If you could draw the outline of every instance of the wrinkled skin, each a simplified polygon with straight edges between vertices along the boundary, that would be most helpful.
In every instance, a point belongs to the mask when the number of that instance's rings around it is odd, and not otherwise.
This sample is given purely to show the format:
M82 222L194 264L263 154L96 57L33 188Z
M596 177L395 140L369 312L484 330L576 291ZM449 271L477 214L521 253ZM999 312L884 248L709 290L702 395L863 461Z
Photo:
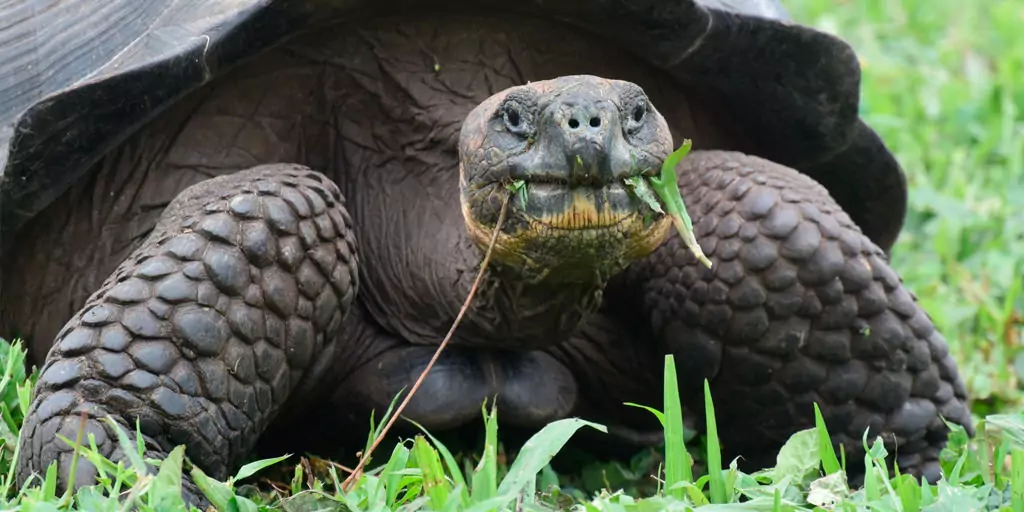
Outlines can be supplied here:
M45 364L25 428L20 480L56 457L66 478L71 453L53 434L74 438L82 410L101 450L119 459L111 432L98 419L108 414L132 427L137 417L153 457L179 444L209 474L224 479L254 449L272 442L327 449L365 441L365 419L415 379L450 326L469 289L494 222L502 181L520 172L531 193L525 207L513 198L489 275L463 324L405 414L440 434L478 420L482 401L496 394L502 422L528 429L574 414L608 424L617 444L656 439L656 421L622 402L660 403L662 356L675 354L684 402L700 416L703 378L710 379L727 459L742 454L748 467L769 463L790 433L812 425L815 401L856 473L864 428L884 437L904 472L935 479L946 430L938 416L969 427L965 390L945 342L875 246L817 183L791 169L731 150L744 147L743 130L719 114L719 106L650 70L621 50L569 32L555 54L542 41L556 29L539 20L497 21L446 17L339 33L332 29L299 38L254 60L186 98L101 160L90 174L24 228L4 269L3 330L17 329L30 340L34 360ZM702 267L663 222L633 223L643 206L618 189L626 153L645 157L654 169L684 136L698 149L678 167L680 187L712 269ZM575 145L559 123L568 123L558 84L579 86L577 100L620 107L601 110L604 144ZM524 152L521 134L509 130L504 101L514 93L532 95L518 116L534 120L534 149ZM649 105L638 135L630 135L633 103L640 97ZM501 166L486 158L489 147L513 156ZM83 460L78 484L94 474ZM628 82L570 76L579 74L617 77Z

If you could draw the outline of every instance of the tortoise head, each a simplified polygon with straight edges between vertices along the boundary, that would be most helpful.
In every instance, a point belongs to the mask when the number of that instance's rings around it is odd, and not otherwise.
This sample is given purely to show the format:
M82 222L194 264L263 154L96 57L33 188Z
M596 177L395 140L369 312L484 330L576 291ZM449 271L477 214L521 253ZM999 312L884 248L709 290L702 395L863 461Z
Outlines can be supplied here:
M637 196L628 182L632 177L657 175L673 147L667 123L637 84L591 76L567 76L510 88L491 96L469 113L462 127L459 144L461 204L469 235L481 247L487 249L505 197L513 194L491 258L501 266L518 271L527 278L554 277L569 280L603 280L650 253L665 239L671 226L669 218L653 211Z

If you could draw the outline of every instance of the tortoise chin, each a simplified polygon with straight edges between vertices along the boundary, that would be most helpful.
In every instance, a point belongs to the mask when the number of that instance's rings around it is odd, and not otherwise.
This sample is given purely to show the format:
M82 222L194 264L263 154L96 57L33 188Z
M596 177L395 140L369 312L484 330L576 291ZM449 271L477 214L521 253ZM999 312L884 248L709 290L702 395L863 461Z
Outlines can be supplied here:
M505 199L511 194L506 217L492 255L495 261L535 277L553 276L570 280L605 278L655 250L669 233L670 222L664 215L652 211L632 190L629 181L656 173L671 150L672 139L666 122L649 101L642 88L632 83L589 76L569 76L507 89L485 100L466 117L460 137L460 178L462 207L470 237L483 248L488 245Z

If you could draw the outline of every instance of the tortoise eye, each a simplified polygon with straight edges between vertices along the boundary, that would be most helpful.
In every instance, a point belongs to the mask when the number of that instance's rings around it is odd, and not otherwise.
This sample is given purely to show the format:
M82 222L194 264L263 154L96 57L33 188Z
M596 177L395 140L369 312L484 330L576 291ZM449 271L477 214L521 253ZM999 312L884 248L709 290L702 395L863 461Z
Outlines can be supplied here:
M520 116L518 111L514 109L508 109L505 114L505 119L508 124L512 127L518 127L521 121Z
M647 119L653 108L647 95L643 89L636 85L629 84L620 93L620 113L624 126L626 134L631 136L637 134L646 124Z
M636 123L641 123L646 115L646 106L643 102L634 107L632 116L632 120Z
M511 132L521 136L528 136L532 129L530 112L521 104L517 101L513 100L509 100L501 107L500 111L506 128Z
M628 114L626 122L626 132L632 135L642 128L646 119L648 112L647 100L643 97L641 97L636 99L634 104L631 109L624 109Z

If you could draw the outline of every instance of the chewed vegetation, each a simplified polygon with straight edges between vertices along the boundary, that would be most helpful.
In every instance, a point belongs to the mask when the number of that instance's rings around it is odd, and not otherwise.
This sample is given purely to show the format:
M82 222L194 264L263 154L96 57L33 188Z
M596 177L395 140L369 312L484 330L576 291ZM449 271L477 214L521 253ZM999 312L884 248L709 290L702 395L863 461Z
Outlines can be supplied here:
M55 468L19 488L14 480L19 432L31 398L36 373L24 365L26 353L20 342L0 342L0 510L187 511L180 492L183 474L192 479L215 508L224 511L554 511L820 511L1024 511L1024 418L1021 414L1024 369L1024 147L1024 2L1017 0L787 0L786 5L795 20L845 38L862 58L862 114L892 148L907 173L911 201L904 232L894 250L893 265L945 335L966 379L979 431L973 440L954 425L942 461L943 479L932 486L885 466L886 451L879 440L865 437L867 475L863 484L851 488L846 479L844 453L832 450L824 424L794 434L778 455L774 467L747 474L721 457L714 422L714 398L706 386L707 435L696 436L684 427L672 356L664 360L665 389L663 404L639 404L661 420L668 441L662 448L638 454L632 461L588 466L578 475L557 474L548 463L580 429L604 430L604 426L575 418L548 424L514 454L503 450L497 421L502 412L486 404L481 410L485 441L476 453L453 453L427 431L395 445L381 444L356 478L341 464L298 453L250 463L225 482L213 479L189 463L180 447L164 461L146 461L131 432L122 430L118 439L132 466L114 464L100 456L88 438L66 439L100 469L96 484L71 493L57 493ZM368 448L388 418L377 418L367 437Z

